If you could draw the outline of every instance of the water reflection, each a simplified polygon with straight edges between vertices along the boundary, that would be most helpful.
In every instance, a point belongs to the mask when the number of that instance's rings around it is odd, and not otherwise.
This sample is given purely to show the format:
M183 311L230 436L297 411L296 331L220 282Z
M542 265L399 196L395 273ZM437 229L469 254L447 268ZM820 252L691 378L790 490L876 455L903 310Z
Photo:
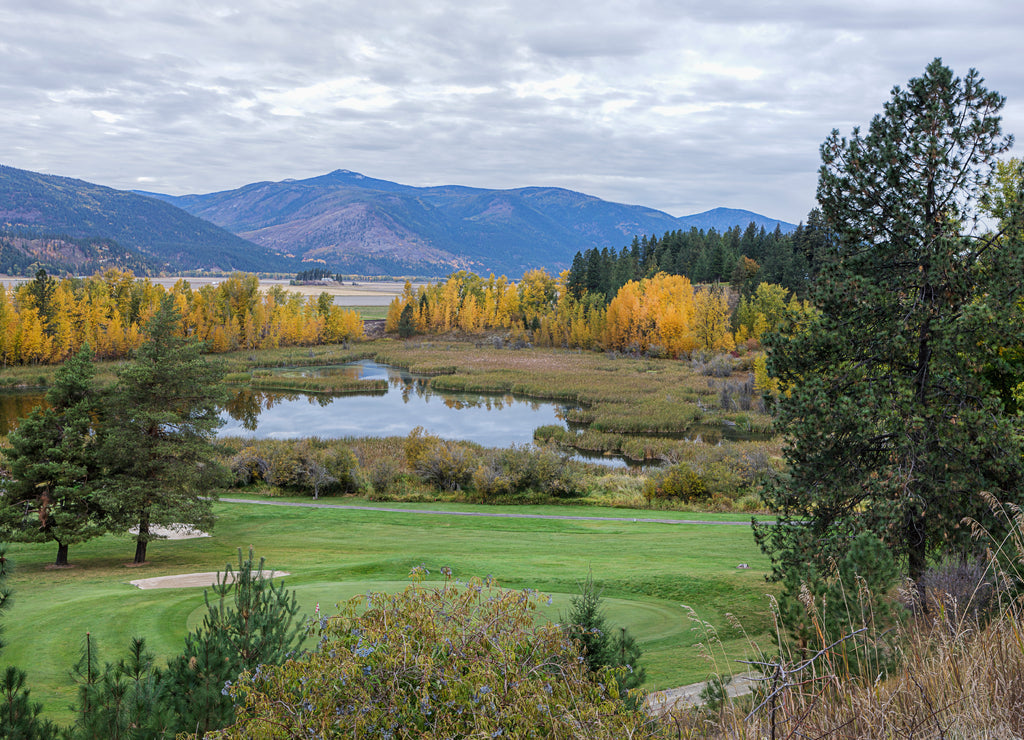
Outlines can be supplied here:
M341 376L356 380L386 379L389 389L384 393L333 396L329 395L245 390L238 393L225 407L226 422L219 432L221 436L245 436L263 438L406 436L415 426L422 426L430 433L444 438L473 441L485 446L500 447L531 442L534 429L540 425L563 423L567 410L564 404L518 399L508 394L475 394L438 392L428 387L429 377L367 361L352 365L281 370L285 377L312 377Z
M226 424L219 430L219 435L267 438L405 436L416 426L422 426L430 433L446 438L472 441L488 447L505 447L532 442L533 429L544 424L564 424L572 431L586 426L566 422L566 416L573 407L562 404L517 398L510 394L474 394L437 392L428 387L428 377L366 361L346 366L282 370L281 375L296 377L343 375L353 379L386 379L388 391L354 395L333 395L245 389L235 392L227 402L222 414ZM0 393L0 435L5 435L16 427L18 421L44 402L43 394L29 392ZM614 467L626 465L620 458L580 453L576 457Z
M12 392L0 394L0 436L5 436L16 428L19 420L30 414L36 406L44 405L44 395L36 392Z

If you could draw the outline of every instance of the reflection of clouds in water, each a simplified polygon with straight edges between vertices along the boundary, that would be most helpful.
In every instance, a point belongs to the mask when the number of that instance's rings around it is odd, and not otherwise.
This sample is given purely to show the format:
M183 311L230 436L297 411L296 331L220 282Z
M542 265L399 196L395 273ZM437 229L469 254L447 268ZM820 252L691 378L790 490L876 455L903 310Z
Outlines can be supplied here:
M557 423L565 414L561 406L534 400L518 401L509 395L447 394L419 391L426 388L424 379L410 379L407 373L400 373L406 377L400 383L390 383L387 394L372 396L347 395L342 396L264 393L260 399L264 409L259 415L255 431L246 430L241 422L230 420L220 431L221 436L246 436L280 439L316 436L327 438L351 436L405 436L416 426L423 426L429 433L448 439L470 440L488 446L502 447L531 442L533 430L538 426ZM395 377L387 374L388 368L363 362L360 378Z

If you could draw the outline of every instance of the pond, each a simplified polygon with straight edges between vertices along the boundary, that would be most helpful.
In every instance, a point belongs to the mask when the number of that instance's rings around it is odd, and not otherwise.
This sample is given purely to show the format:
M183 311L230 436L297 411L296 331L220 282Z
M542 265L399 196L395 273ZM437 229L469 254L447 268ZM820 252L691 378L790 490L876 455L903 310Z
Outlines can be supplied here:
M387 380L387 390L375 393L334 395L293 392L245 390L235 392L222 411L223 424L217 435L277 439L405 436L418 425L429 433L445 439L471 441L487 447L504 447L532 443L534 428L550 424L568 426L564 416L571 407L561 403L522 398L514 395L440 392L428 387L429 377L368 361L345 365L308 368L285 368L274 371L287 377L342 375L352 379ZM41 393L0 393L0 434L6 434L44 398ZM576 455L581 459L616 467L626 465L622 459L609 456Z
M323 438L405 436L415 427L421 426L429 433L446 439L472 441L487 447L505 447L532 442L534 428L547 424L563 424L567 405L519 398L515 396L437 392L428 387L428 377L368 361L339 366L280 370L282 374L290 376L345 375L352 379L386 379L389 388L383 393L338 395L243 391L228 403L219 435L285 439L317 436Z

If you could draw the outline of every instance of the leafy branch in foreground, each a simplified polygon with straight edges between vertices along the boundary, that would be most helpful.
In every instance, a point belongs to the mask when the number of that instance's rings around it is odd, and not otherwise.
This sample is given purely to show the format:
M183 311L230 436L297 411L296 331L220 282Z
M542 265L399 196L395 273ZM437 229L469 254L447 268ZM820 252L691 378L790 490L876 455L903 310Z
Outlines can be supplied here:
M631 709L620 699L617 682L607 668L592 674L573 643L556 624L534 622L537 598L534 592L503 590L476 579L464 585L453 584L446 569L446 581L435 587L414 584L399 594L370 593L347 602L339 615L319 620L320 646L310 654L275 667L266 667L244 674L229 690L239 707L236 724L207 738L284 738L376 736L413 736L426 739L455 737L654 738L656 731L645 712Z

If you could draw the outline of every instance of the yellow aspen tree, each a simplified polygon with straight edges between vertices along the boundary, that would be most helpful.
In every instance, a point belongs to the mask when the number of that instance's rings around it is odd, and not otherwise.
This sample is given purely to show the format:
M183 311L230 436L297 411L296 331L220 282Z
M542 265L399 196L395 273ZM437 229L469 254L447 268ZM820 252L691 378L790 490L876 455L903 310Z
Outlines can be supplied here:
M481 328L481 316L476 296L474 295L469 295L464 300L458 316L458 325L461 330L470 333L477 333Z
M132 272L115 268L109 268L102 273L101 279L107 290L107 294L110 298L110 302L113 310L119 313L123 323L129 316L131 306L135 277Z
M12 363L12 356L14 345L14 339L17 323L17 317L13 304L10 300L8 292L4 285L0 283L0 366L6 366Z
M310 297L300 314L300 334L297 342L304 346L315 345L324 340L325 315L318 299Z
M212 353L221 353L226 352L229 348L229 344L226 331L224 325L216 325L211 330L209 343L207 345Z
M499 327L498 312L499 298L497 286L497 282L492 272L483 287L483 296L481 302L482 325L488 328Z
M519 316L520 312L520 307L519 294L516 286L506 283L504 277L498 280L496 287L498 304L497 313L497 324L503 328L511 328Z
M527 324L549 313L555 304L557 293L554 279L543 270L535 269L526 271L518 286L520 309Z
M258 323L252 311L250 311L245 317L242 341L242 346L246 349L256 349L259 345L260 335Z
M139 348L145 340L145 333L138 322L133 321L125 327L125 339L126 355L129 354Z
M385 332L393 332L397 331L402 311L409 302L409 299L404 296L396 296L390 303L385 322Z
M647 349L637 344L643 332L640 326L641 312L641 285L636 281L629 281L618 292L607 307L604 344L610 349L625 350L633 348L640 350Z
M57 285L51 298L52 314L50 325L52 340L49 361L59 363L70 357L77 349L81 341L75 329L74 321L76 302L68 281L61 280Z
M720 286L706 288L697 292L694 297L694 318L693 325L697 348L710 351L729 351L735 348L734 338L730 330L729 311L727 296Z
M271 298L263 295L253 306L250 319L247 323L246 329L247 345L251 340L250 348L259 348L263 346L270 334L269 321L272 314L270 307Z
M35 307L30 307L23 308L19 313L19 330L16 336L16 341L19 356L18 361L22 364L39 364L47 361L49 354L49 341L44 330L42 321Z
M115 310L106 324L104 328L104 340L103 344L104 356L111 358L120 358L126 356L128 347L127 344L124 323L120 311Z
M334 343L361 338L364 333L363 321L358 311L335 306L331 310L325 330L327 341Z

